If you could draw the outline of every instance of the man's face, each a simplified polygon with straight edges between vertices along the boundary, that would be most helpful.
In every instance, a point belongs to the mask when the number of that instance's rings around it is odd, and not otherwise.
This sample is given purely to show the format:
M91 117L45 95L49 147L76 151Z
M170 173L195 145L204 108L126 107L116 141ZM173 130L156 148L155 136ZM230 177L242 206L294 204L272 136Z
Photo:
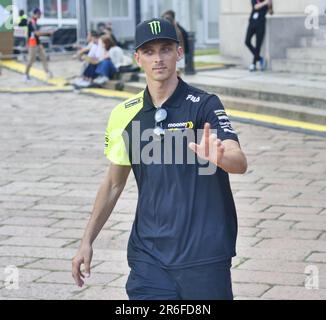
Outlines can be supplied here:
M176 72L176 64L178 60L182 57L183 53L182 48L177 46L177 45L174 41L166 40L158 40L156 41L152 41L146 44L139 48L135 54L135 59L138 65L143 68L148 78L157 81L164 81L172 77Z

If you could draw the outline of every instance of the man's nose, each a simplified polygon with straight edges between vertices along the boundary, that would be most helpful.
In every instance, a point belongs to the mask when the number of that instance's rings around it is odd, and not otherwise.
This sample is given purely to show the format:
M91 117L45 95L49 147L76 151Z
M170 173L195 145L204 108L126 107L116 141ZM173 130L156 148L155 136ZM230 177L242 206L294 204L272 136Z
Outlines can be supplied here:
M155 57L155 63L161 62L162 60L162 54L159 52L156 53L154 59Z

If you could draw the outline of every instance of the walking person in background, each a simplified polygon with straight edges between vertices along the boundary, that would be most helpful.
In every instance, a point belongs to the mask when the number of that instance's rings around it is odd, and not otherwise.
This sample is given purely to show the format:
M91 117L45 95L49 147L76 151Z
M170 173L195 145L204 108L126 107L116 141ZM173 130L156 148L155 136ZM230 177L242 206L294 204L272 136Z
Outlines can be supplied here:
M245 43L253 55L253 61L251 65L250 63L249 70L252 72L257 70L256 64L259 62L260 70L262 71L266 69L266 62L264 58L260 54L265 34L266 24L266 17L267 13L273 14L273 5L272 0L251 0L252 6L252 10L249 21L249 25L247 31ZM256 36L256 48L252 44L252 40L253 36Z
M28 39L27 43L28 49L28 62L26 67L25 76L25 81L30 80L30 70L36 59L37 53L38 53L43 65L43 67L47 75L47 78L51 78L53 74L49 71L45 50L39 39L40 36L49 36L53 33L51 31L43 32L39 31L39 27L37 23L38 19L40 19L41 15L41 9L37 8L33 10L33 14L31 19L28 23Z

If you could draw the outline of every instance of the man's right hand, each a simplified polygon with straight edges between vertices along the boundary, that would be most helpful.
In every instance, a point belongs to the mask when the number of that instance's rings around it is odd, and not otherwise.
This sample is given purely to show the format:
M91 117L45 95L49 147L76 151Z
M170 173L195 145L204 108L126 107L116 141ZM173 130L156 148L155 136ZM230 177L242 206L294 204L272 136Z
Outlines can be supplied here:
M75 257L73 258L72 263L72 275L76 283L79 287L83 286L85 282L85 278L89 278L90 276L90 267L93 254L93 250L91 245L86 245L82 244L79 249ZM81 265L84 264L85 268L85 273L84 275L81 271Z
M80 246L75 257L72 259L72 275L76 283L80 287L84 286L85 278L90 276L90 268L93 253L92 244L108 219L125 185L129 174L131 170L131 166L115 165L111 164L107 171L105 178L97 194L93 210L88 223ZM83 263L85 267L85 276L81 271L81 266Z

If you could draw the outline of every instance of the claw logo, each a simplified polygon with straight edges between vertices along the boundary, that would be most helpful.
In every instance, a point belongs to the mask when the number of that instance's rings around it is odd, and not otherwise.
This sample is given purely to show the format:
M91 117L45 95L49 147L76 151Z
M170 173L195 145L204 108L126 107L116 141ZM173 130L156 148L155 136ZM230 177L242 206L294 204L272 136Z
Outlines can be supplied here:
M149 23L151 30L151 31L153 35L157 35L161 33L161 28L160 21L154 21Z

